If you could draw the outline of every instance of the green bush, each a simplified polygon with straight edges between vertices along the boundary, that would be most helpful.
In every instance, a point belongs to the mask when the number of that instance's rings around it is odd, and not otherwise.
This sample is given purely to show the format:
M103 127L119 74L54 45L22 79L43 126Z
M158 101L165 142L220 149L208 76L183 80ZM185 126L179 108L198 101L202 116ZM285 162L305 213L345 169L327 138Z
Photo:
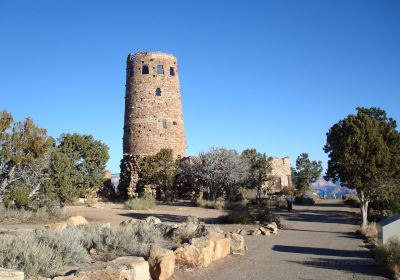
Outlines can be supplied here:
M345 204L354 207L360 207L360 203L359 198L355 195L351 194L347 194L343 196L342 199Z
M378 263L387 267L395 273L399 273L400 267L400 238L396 237L390 239L389 240L386 244L378 246L375 249L375 258Z
M251 223L253 219L251 215L247 206L247 203L243 202L242 203L232 204L231 205L230 209L228 214L220 217L219 219L221 223L236 224L246 224Z
M277 224L278 228L282 228L283 226L280 216L276 215L274 210L272 208L266 207L265 207L263 211L258 215L258 219L263 222L267 223L271 223L274 222Z
M145 195L145 196L130 199L124 203L124 207L127 209L134 210L147 210L153 208L155 205L155 200L153 196L149 195Z
M22 208L27 206L29 202L29 195L31 191L29 188L25 187L16 186L11 188L9 193L5 196L4 201L6 207L9 208L13 206L14 205L18 208Z

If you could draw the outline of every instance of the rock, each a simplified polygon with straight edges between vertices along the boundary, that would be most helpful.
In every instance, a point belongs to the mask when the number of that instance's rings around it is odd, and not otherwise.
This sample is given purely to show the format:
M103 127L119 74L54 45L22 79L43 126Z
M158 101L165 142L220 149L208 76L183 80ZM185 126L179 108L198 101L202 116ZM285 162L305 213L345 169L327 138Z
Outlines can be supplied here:
M175 268L175 255L173 251L162 248L156 245L152 245L150 251L150 256L148 261L150 268L150 274L153 280L166 280L170 278L174 274Z
M125 274L127 278L123 278L121 279L142 280L150 280L149 266L148 262L143 259L142 257L128 256L126 257L120 257L112 261L114 263L119 265L123 265L127 267L127 271L121 271L121 274ZM122 278L117 278L120 279Z
M263 227L260 227L259 230L260 230L262 235L270 236L270 231L267 229Z
M194 268L198 268L202 267L202 263L200 259L201 254L199 249L196 247L190 244L185 243L184 245L176 249L174 252L176 258L176 262L177 264L182 266Z
M213 257L213 261L218 260L225 257L229 255L231 250L230 247L230 240L226 238L224 234L218 233L214 233L209 236L209 237L212 243L214 243Z
M161 222L161 220L160 219L153 216L150 216L145 219L145 220L147 223L154 224L160 224Z
M242 235L235 233L228 233L224 236L230 240L230 250L232 254L242 254L245 250L245 245L244 238Z
M249 235L260 235L261 233L262 232L258 229L251 229L253 230L249 230Z
M63 222L59 222L61 223L53 223L45 225L46 230L47 229L54 230L61 230L66 228L67 227L67 223Z
M75 273L75 275L59 276L52 279L54 280L112 280L116 279L137 280L150 280L149 266L147 261L146 261L141 257L127 256L129 257L121 257L107 263L95 263L88 267Z
M0 280L24 280L24 272L10 269L0 268Z
M134 218L132 218L130 219L126 220L121 222L119 225L121 226L125 226L136 223L142 220Z
M67 225L70 226L75 226L84 225L88 224L87 220L82 216L73 216L67 219Z
M210 265L214 258L214 254L215 244L213 241L206 237L201 237L203 238L194 238L191 240L191 244L197 248L200 254L199 259L200 267L206 267Z
M197 223L189 222L187 223L183 223L174 228L171 229L168 234L173 240L178 242L181 241L187 241L185 240L192 238L198 227Z
M87 201L86 200L85 198L78 198L78 203L83 204Z
M276 227L275 229L271 231L271 233L276 235L277 233L278 235L278 230Z
M111 226L110 222L105 223L101 224L101 228L111 228Z
M274 222L268 224L267 223L266 228L272 231L274 231L276 229L277 231L278 228L276 223Z

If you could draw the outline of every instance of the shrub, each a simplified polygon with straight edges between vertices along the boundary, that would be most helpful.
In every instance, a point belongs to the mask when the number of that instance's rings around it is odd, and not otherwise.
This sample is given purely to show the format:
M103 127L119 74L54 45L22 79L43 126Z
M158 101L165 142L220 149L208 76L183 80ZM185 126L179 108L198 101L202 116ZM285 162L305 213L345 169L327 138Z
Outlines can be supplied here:
M197 199L195 202L195 206L199 207L212 209L216 209L220 210L225 208L225 202L221 200L213 201L202 199Z
M12 187L8 195L5 196L4 201L6 207L8 208L13 206L14 205L18 208L22 208L27 206L29 202L29 195L31 191L29 188L25 187L15 186L17 187Z
M106 260L120 256L129 255L149 257L149 252L150 244L156 243L170 249L176 245L164 238L162 224L151 224L143 221L123 227L108 228L97 225L89 225L78 227L73 227L58 231L42 230L37 230L33 232L13 235L7 234L0 235L0 267L22 270L29 276L33 276L40 275L49 277L54 275L61 270L70 265L74 265L89 259L88 251L92 248L96 250L100 258Z
M387 267L395 273L399 273L400 271L400 238L396 237L392 237L386 244L378 246L375 249L375 258L378 263Z
M228 214L220 217L219 219L221 223L238 224L247 224L251 222L253 220L246 203L242 202L243 203L233 204L231 206Z
M29 222L43 222L62 217L65 215L64 211L58 206L51 206L49 207L45 206L37 209L36 211L32 210L19 209L11 208L6 208L0 204L0 222L12 222L16 223Z
M283 226L280 216L276 215L274 210L268 207L265 207L263 211L258 215L258 219L263 222L267 223L271 223L274 222L277 224L278 228L282 228Z
M149 195L146 195L141 197L129 199L129 200L125 202L124 206L126 209L135 210L147 210L153 208L155 205L155 200L153 196Z
M378 236L378 231L377 226L375 222L371 222L373 223L370 223L366 226L360 228L360 233L364 235L365 237L370 238L377 238Z
M346 205L348 205L354 207L360 207L360 203L359 198L355 195L351 194L347 194L343 196L342 199Z

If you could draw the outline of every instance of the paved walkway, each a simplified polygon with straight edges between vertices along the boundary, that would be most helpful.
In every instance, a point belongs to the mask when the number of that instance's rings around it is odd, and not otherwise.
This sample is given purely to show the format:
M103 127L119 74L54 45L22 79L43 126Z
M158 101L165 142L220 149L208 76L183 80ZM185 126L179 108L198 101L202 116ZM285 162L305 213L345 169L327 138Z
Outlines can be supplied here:
M387 279L375 264L363 242L354 232L357 228L354 218L354 210L343 206L340 201L324 201L314 206L294 206L295 211L291 213L285 212L280 213L285 218L288 229L280 231L277 236L247 236L246 240L249 250L244 256L230 256L213 264L209 267L198 271L179 271L174 278L181 280L185 279L234 280L244 279L248 280L259 279L277 280L294 279L310 280L347 279Z

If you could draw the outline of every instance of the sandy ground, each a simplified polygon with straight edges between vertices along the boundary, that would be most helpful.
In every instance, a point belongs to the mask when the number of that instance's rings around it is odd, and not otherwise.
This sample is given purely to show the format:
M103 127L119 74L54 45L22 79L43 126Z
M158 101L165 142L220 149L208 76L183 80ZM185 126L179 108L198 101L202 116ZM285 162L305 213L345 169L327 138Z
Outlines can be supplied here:
M279 213L285 221L286 230L280 230L278 235L264 236L245 236L246 242L249 249L244 255L232 255L214 263L207 268L194 271L190 270L178 269L172 279L178 280L197 280L204 279L215 280L264 279L276 280L295 279L307 280L350 279L386 279L382 271L374 264L369 251L361 239L354 233L357 227L354 213L355 209L345 207L340 201L323 201L314 206L295 206L293 212L283 211ZM208 223L214 223L219 216L225 213L224 211L193 207L183 202L174 206L158 205L151 210L137 211L123 209L122 204L106 203L98 203L96 208L83 206L68 206L66 210L68 215L82 215L91 223L108 223L116 225L129 218L144 218L148 216L155 216L166 222L183 222L188 215L196 216ZM40 227L44 224L0 224L0 230L12 230L31 229ZM254 225L220 225L223 230L230 231L239 228L252 228Z

